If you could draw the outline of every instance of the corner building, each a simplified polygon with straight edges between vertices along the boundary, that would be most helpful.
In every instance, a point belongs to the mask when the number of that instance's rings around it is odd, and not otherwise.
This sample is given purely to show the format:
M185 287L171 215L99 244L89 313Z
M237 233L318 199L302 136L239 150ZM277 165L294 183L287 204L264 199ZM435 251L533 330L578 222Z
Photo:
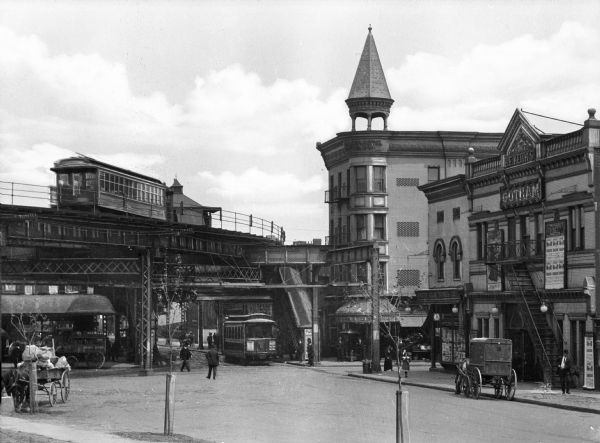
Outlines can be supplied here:
M472 146L483 159L495 155L502 133L438 131L393 131L388 129L388 119L394 102L389 91L371 29L368 33L347 101L352 130L339 133L334 138L316 145L328 171L328 189L325 193L325 201L329 206L329 234L331 277L332 282L361 282L370 283L371 273L365 247L374 245L379 251L379 276L384 295L413 297L415 288L426 287L429 270L428 253L428 207L426 198L417 186L459 174L464 170L464 153ZM335 343L337 332L349 326L335 316L335 310L342 302L341 297L337 306L335 301L331 303L326 322L325 345ZM354 290L348 287L345 294ZM355 289L358 298L361 290Z
M600 123L595 117L595 110L590 108L588 117L581 125L581 129L566 134L544 134L532 125L520 110L515 111L498 146L498 156L478 160L472 149L466 159L464 173L420 187L429 201L430 273L429 288L417 291L417 299L430 307L430 312L436 319L431 325L434 361L451 366L468 354L468 340L475 337L510 338L513 344L513 366L519 379L535 379L549 382L556 378L554 369L563 350L568 350L572 359L577 386L589 389L599 389L599 324L597 315L598 297L595 285L600 269L600 239L598 210L600 178Z

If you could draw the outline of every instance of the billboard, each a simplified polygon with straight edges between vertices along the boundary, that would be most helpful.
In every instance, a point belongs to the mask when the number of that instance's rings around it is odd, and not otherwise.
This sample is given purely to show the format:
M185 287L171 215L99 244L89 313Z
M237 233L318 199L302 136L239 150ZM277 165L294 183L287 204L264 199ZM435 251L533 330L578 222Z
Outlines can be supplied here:
M545 223L545 269L544 273L545 281L545 289L563 289L565 285L566 239L566 221L553 221Z

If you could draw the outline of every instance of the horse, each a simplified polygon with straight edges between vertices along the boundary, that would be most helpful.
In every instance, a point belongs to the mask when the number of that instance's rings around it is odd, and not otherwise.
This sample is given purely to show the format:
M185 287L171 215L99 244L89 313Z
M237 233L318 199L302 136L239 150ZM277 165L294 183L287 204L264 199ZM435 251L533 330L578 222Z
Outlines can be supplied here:
M13 398L14 407L16 412L20 412L24 406L28 403L29 393L29 372L22 366L16 369L11 369L2 374L0 385L0 397L3 388L7 394Z

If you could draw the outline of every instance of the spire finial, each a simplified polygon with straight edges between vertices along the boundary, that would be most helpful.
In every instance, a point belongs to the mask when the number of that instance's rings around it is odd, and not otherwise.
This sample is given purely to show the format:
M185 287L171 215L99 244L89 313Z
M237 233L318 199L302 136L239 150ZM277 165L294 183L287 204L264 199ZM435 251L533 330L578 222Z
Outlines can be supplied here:
M371 23L368 28L369 33L371 33L372 29Z

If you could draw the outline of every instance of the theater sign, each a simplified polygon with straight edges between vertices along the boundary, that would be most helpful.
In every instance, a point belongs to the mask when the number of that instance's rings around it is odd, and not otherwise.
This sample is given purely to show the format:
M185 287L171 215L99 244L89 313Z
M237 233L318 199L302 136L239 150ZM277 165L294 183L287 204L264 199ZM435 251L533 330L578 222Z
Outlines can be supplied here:
M523 206L541 202L543 197L542 190L542 184L540 179L529 181L516 184L501 188L500 192L501 196L500 205L502 209L508 209L520 206Z

